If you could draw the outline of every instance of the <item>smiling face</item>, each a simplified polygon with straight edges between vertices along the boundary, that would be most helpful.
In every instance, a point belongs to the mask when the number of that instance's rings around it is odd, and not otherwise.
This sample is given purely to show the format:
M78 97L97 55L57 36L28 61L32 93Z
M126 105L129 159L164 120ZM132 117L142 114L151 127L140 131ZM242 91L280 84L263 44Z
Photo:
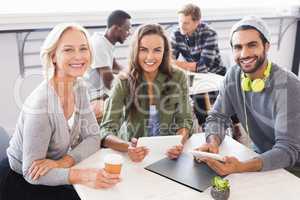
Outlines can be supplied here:
M269 47L269 42L264 45L260 36L259 32L253 29L248 29L246 30L241 30L234 33L232 37L232 44L234 57L235 61L241 68L244 73L253 74L261 69L261 71L263 71L263 67L266 63L266 57Z
M91 54L87 39L84 33L74 28L70 28L65 31L59 40L56 48L53 53L52 58L55 68L55 76L59 76L69 78L75 78L83 75L91 62Z
M151 35L146 35L142 37L139 43L138 56L138 63L141 68L142 68L144 76L147 77L155 77L158 72L160 65L161 65L164 53L164 41L162 37L156 34L149 34Z
M124 23L120 26L117 26L117 42L121 43L122 44L123 44L130 34L131 32L131 24L129 19L126 19Z

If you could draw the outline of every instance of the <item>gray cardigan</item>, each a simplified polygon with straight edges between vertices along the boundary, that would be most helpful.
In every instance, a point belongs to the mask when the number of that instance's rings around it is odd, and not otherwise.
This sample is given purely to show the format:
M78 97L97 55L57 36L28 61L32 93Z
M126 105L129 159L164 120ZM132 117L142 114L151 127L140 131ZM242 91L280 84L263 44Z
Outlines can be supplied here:
M31 94L26 100L24 104L17 123L15 132L11 140L7 153L11 169L20 174L31 184L52 185L58 185L69 184L68 179L69 169L65 168L58 168L50 170L47 174L34 181L30 179L28 171L33 161L46 158L56 160L61 158L67 154L73 157L76 163L87 157L99 149L100 143L99 127L95 117L90 107L89 100L86 87L82 79L77 79L74 89L75 97L75 109L74 124L70 131L57 95L52 86L47 81L43 81Z
M241 71L239 66L233 66L227 73L225 78L223 87L221 88L220 93L207 119L206 132L207 137L212 134L216 134L223 140L225 133L224 128L229 121L229 117L233 114L236 113L242 125L246 128L246 124L245 115L247 115L247 119L250 138L258 149L263 162L263 166L262 170L269 170L294 166L294 164L300 165L300 82L295 75L282 69L273 63L271 73L266 82L266 88L261 93L247 92L243 93L241 89ZM245 101L246 111L244 108L244 99Z

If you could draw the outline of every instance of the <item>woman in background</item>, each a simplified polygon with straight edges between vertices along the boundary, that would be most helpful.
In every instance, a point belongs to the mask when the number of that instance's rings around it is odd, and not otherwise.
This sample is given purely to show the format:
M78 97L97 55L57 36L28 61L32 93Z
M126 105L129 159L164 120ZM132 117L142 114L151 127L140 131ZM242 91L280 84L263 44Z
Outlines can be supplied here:
M17 123L15 132L11 140L7 153L8 159L1 161L0 200L25 199L80 199L71 184L80 184L95 188L109 188L119 182L119 176L107 173L102 169L76 169L70 168L99 149L100 144L99 129L97 122L90 106L86 87L81 78L91 63L93 55L88 37L88 33L84 28L77 24L68 23L57 25L48 35L42 47L40 55L47 77L30 95L26 100L21 112Z
M146 136L169 135L173 135L177 134L182 135L182 144L184 144L190 133L192 125L191 109L188 100L187 80L184 73L180 70L172 67L170 61L170 44L162 27L157 24L147 24L138 28L133 38L131 51L129 61L129 73L118 80L115 85L110 96L105 104L104 115L100 127L100 131L103 138L103 145L120 151L127 152L130 158L134 161L138 162L144 159L148 152L147 148L143 147L136 147L137 138ZM178 157L182 151L184 145L177 145L168 150L167 154L169 158L174 159Z

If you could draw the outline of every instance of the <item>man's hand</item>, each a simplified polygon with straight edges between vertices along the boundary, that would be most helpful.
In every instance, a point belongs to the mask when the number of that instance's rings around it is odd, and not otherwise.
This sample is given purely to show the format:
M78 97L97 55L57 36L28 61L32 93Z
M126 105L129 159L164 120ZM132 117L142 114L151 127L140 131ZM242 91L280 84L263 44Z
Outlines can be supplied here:
M95 100L91 102L91 107L93 111L94 112L97 119L97 120L102 118L103 114L104 104L104 100L100 99L101 100Z
M237 158L233 157L227 157L226 155L225 160L225 162L221 162L211 158L205 157L196 160L199 162L204 162L212 169L218 174L222 176L230 174L235 173L241 172L242 164Z
M181 144L174 146L167 151L167 156L171 159L177 159L179 157L183 150L183 145Z
M175 62L176 66L177 66L185 70L192 71L190 72L195 72L196 70L196 62L194 62L180 61L176 60Z
M112 82L114 78L112 70L110 67L106 66L106 67L97 68L98 71L101 78L102 78L104 86L106 87L104 88L111 89Z

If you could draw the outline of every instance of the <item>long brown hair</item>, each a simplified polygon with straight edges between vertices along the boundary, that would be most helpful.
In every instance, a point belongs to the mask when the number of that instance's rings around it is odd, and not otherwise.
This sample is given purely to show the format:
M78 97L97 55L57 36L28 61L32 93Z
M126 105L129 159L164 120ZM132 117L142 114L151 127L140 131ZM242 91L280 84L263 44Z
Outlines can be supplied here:
M142 80L143 71L138 61L139 48L140 42L143 37L147 35L151 35L153 34L158 35L163 38L164 44L164 51L162 61L159 67L160 72L166 75L167 79L164 81L166 82L172 78L171 59L171 47L165 32L161 25L157 24L146 24L142 25L136 30L132 39L130 54L129 61L129 71L128 82L130 98L131 98L129 109L130 109L130 113L134 113L136 111L138 103L138 91L137 89Z

